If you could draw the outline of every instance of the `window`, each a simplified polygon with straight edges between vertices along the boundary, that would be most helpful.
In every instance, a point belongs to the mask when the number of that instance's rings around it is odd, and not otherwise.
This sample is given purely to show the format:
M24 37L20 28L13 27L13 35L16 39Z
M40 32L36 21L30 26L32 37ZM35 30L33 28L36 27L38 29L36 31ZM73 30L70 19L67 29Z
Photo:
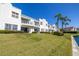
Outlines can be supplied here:
M48 29L46 29L46 32L48 32Z
M42 32L44 32L44 29L41 29Z
M35 22L35 25L38 26L39 26L39 22Z
M33 25L33 22L30 22L31 25Z
M12 13L12 17L17 18L19 18L19 13L14 12L13 10Z
M11 24L5 24L5 30L17 30L17 25Z
M40 24L43 25L42 21Z
M11 25L9 24L5 24L5 29L7 30L11 30Z
M13 25L13 30L17 30L17 25Z
M48 26L48 24L45 25Z

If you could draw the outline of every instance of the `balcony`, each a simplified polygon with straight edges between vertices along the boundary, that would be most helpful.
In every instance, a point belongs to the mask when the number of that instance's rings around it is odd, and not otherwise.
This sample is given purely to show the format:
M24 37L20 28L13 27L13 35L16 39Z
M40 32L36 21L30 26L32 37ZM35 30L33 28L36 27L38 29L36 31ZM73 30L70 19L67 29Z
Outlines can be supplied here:
M21 19L22 26L26 26L27 28L27 26L32 27L37 27L35 28L39 27L39 22L38 21L34 21L36 20L32 18L25 15L23 15L22 14Z
M24 20L21 21L22 25L23 26L28 27L26 26L33 27L34 26L33 22L28 21Z
M36 20L34 21L35 27L39 27L39 21Z
M31 18L25 15L23 15L22 14L21 19L22 26L33 26L33 23L29 20L31 20Z
M24 20L22 18L21 23L23 27L34 27L34 25L32 21Z
M30 24L30 22L26 20L23 20L22 18L21 23L28 24Z

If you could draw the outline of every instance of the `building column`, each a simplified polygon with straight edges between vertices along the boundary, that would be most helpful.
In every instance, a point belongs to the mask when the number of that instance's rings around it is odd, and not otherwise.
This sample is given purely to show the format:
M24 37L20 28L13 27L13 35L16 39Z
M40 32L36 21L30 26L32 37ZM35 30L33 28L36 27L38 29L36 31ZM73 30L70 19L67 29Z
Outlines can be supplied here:
M28 31L29 29L29 33L30 33L34 32L34 28L29 28Z

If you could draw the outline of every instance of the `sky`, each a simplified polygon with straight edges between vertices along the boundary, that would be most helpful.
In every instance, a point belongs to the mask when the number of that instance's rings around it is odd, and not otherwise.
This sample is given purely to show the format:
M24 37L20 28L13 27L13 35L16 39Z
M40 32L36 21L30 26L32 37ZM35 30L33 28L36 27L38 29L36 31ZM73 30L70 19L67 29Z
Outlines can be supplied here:
M33 18L37 19L38 20L40 18L45 18L48 22L48 23L52 25L56 23L56 18L54 16L58 13L60 13L64 16L68 16L71 20L71 21L68 26L72 26L79 27L79 3L12 3L13 5L14 6L21 9L22 10L22 14L24 14ZM61 22L60 20L59 25L61 28Z

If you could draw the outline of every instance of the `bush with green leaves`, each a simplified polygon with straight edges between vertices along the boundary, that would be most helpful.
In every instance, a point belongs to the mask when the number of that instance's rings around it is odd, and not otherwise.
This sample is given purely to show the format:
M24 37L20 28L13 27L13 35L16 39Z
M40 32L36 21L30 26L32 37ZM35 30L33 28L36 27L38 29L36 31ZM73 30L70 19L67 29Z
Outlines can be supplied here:
M62 32L53 32L54 35L63 36L65 34Z
M41 33L50 34L50 32L39 32Z
M73 33L73 34L78 32L76 31L64 31L64 33Z
M22 31L18 31L6 30L0 30L0 33L4 33L2 34L6 33L4 34L13 33L25 33Z

